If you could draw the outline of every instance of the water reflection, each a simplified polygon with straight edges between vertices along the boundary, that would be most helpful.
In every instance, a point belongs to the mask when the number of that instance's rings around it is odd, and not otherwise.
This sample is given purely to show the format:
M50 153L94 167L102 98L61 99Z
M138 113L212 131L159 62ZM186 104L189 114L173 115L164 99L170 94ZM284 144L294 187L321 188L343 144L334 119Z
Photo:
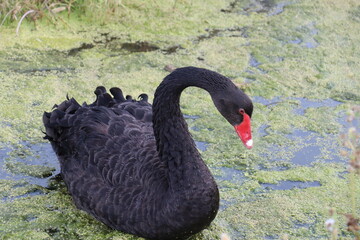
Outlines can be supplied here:
M50 177L59 173L60 167L55 154L52 149L50 144L46 143L31 144L27 142L23 142L19 147L14 149L6 148L0 150L0 179L10 180L17 181L25 181L29 184L37 185L43 187L47 187ZM29 170L36 170L38 166L38 171L45 171L44 173L40 172L37 174Z

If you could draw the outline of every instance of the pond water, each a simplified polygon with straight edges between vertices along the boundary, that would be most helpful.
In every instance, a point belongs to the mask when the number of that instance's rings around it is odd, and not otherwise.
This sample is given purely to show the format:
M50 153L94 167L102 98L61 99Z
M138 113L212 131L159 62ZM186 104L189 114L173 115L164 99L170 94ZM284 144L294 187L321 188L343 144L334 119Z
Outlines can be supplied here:
M209 229L192 238L193 240L218 239L222 232L227 232L235 239L279 239L288 236L292 239L326 239L328 235L323 223L329 218L327 209L335 208L342 212L350 212L349 195L360 194L359 190L349 191L348 159L340 154L340 150L345 150L339 137L350 125L346 120L346 113L350 106L360 103L359 69L356 65L360 55L354 43L360 39L359 19L360 11L347 1L329 4L306 1L212 1L206 9L201 1L177 1L176 6L151 2L128 5L122 24L114 26L74 26L75 32L49 28L39 24L38 31L31 31L32 25L23 27L24 33L15 39L12 29L3 28L0 40L0 188L0 238L21 239L139 239L109 229L75 208L59 176L60 167L49 143L43 140L41 116L44 111L50 111L53 105L64 100L67 94L81 102L94 100L93 92L96 86L121 87L126 95L137 96L143 92L148 93L150 102L161 79L176 67L192 65L212 69L230 78L251 97L255 105L252 121L254 148L249 151L244 148L230 125L217 112L206 92L193 88L185 89L181 99L181 108L197 147L218 183L221 198L219 214ZM347 232L345 219L339 218L339 226L344 239L352 239ZM348 26L355 31L347 31L343 26ZM360 124L356 119L353 124Z
M14 188L22 186L32 186L29 191L14 198L31 196L45 193L44 189L49 188L51 184L49 183L50 179L60 173L60 167L55 154L52 149L50 144L46 143L31 144L26 142L24 142L19 149L2 149L0 152L0 179L20 183L13 186ZM8 201L12 199L6 196L1 200Z

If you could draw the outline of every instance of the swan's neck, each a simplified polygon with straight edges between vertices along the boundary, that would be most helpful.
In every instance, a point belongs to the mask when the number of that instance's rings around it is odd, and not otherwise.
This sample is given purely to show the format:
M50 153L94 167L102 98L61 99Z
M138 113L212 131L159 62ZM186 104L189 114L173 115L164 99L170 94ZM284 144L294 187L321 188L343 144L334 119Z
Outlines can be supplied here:
M224 81L216 81L210 76L206 75L210 73L201 70L203 69L192 69L191 73L187 74L182 71L180 75L174 72L164 79L156 91L153 106L153 118L154 132L157 144L157 148L160 159L164 162L168 169L169 186L173 189L188 188L195 183L198 186L202 184L206 185L211 184L215 184L213 179L207 167L202 160L188 129L187 125L181 113L179 104L181 92L188 86L194 86L202 88L206 90L212 95L214 91L218 91L224 88Z

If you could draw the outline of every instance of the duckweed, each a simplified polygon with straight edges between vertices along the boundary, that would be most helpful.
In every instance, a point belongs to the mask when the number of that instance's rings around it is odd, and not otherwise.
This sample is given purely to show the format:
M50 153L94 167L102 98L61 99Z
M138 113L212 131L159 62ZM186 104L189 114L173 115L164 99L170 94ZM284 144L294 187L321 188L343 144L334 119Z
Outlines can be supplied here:
M108 228L74 206L62 182L56 177L59 167L54 155L50 154L52 147L43 140L42 113L50 110L54 104L63 101L67 94L81 102L94 100L93 90L99 85L121 87L125 94L137 96L144 92L148 93L151 101L156 87L168 73L163 67L170 64L176 67L191 65L212 69L229 77L254 100L255 110L252 117L254 147L250 152L243 147L232 127L219 115L207 93L199 89L187 88L182 95L181 108L184 114L200 117L187 119L190 130L195 139L207 144L207 149L201 153L218 181L221 197L221 210L212 225L191 239L218 239L222 232L227 232L235 239L277 239L288 235L290 239L327 239L328 235L324 226L330 208L336 208L339 213L349 212L348 195L360 196L360 189L350 193L348 186L347 160L337 152L342 148L338 137L346 125L344 119L347 106L360 103L359 58L359 5L353 1L268 1L247 1L231 0L203 2L203 1L177 1L175 5L159 1L124 3L129 11L121 17L121 22L101 26L70 18L71 30L39 22L36 32L30 24L24 23L20 35L15 37L14 29L2 27L0 39L0 161L2 169L0 173L0 238L9 239L140 239ZM306 182L319 182L321 186L283 190L265 189L260 184L277 184L283 181ZM340 233L344 239L352 239L346 229L345 219L339 218ZM30 147L40 143L45 145L40 151ZM44 186L35 181L36 177L48 182ZM318 105L307 104L306 100L325 103ZM305 150L315 149L312 155ZM329 103L329 99L336 100L336 104ZM133 52L129 46L138 47ZM33 160L42 157L40 162Z

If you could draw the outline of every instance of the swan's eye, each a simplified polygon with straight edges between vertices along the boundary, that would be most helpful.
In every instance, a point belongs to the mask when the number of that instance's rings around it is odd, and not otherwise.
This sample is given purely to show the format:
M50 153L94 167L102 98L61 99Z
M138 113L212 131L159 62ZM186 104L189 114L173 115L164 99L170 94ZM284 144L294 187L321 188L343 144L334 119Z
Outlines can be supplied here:
M245 114L245 110L241 108L240 110L239 108L239 112L242 116L243 115Z

